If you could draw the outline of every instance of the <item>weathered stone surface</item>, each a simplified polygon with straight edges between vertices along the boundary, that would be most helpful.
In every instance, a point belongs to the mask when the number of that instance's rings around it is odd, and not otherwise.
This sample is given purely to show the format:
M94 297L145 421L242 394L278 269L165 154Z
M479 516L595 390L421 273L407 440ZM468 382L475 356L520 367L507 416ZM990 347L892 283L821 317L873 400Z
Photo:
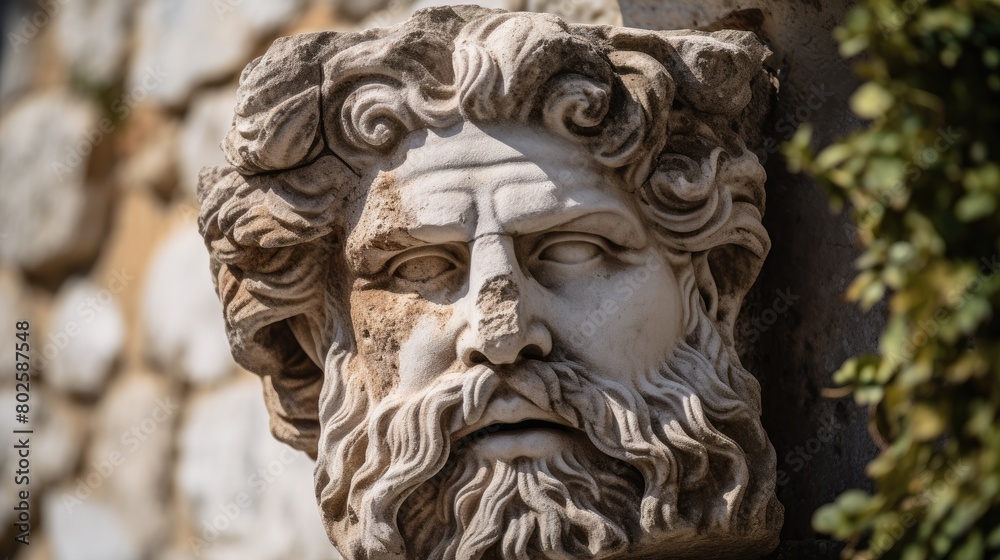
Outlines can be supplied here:
M197 397L186 414L180 442L177 484L187 511L191 536L187 553L208 560L251 558L262 560L335 560L341 557L331 548L316 513L311 480L312 462L303 454L275 441L269 433L267 411L261 401L259 384L244 379L213 392Z
M87 279L70 279L60 291L42 355L38 357L43 362L46 381L53 387L63 392L94 396L100 392L122 350L125 340L125 324L117 297L108 289L100 288Z
M850 2L778 2L767 0L712 2L682 0L666 3L649 0L620 0L625 24L652 29L737 27L756 31L775 52L768 63L781 71L781 88L766 137L757 151L768 172L768 212L764 222L774 243L755 289L750 292L736 333L741 353L750 370L758 375L763 389L763 421L778 455L778 496L786 508L782 540L809 541L818 538L811 526L812 512L847 489L870 487L863 467L876 453L867 430L868 414L849 401L822 398L820 389L832 385L831 376L848 357L875 350L883 319L878 310L865 316L840 296L854 274L853 263L858 254L853 229L845 216L832 216L823 190L802 175L790 175L778 150L802 122L813 122L815 142L821 147L862 125L846 104L858 81L849 64L841 59L831 32L844 18ZM782 557L837 558L834 546L820 543L809 553L804 543Z
M233 118L233 108L236 103L236 88L228 86L200 94L194 99L180 134L179 145L179 180L181 188L193 201L196 197L195 191L200 170L207 166L221 165L225 163L225 158L220 145L220 139L224 137L231 127Z
M147 282L143 290L142 320L148 353L153 360L188 381L196 384L217 382L234 371L235 367L229 349L219 303L208 270L208 254L194 224L186 222L179 225L156 251L147 273Z
M621 25L621 14L616 0L486 0L476 3L480 7L553 14L571 23ZM362 21L358 28L384 27L394 25L406 20L419 10L434 7L463 5L463 0L418 0L414 1L398 0L349 0L338 4L338 9L349 18Z
M165 105L176 106L183 104L197 86L234 74L249 58L258 41L290 21L303 4L303 0L147 0L139 11L139 22L137 32L139 47L132 60L127 85L129 89L142 86L143 79L152 70L165 76L163 83L148 93L150 98Z
M389 27L400 23L408 19L418 10L435 7L463 5L462 0L418 0L414 1L398 0L393 0L386 2L374 1L350 0L344 7L355 6L349 14L355 14L362 20L358 26L359 29L367 29L375 27ZM518 0L482 0L475 5L486 8L511 10L518 8ZM370 8L367 12L362 11L362 7Z
M57 37L61 55L66 59L72 73L92 84L99 86L107 86L119 76L128 40L128 24L137 0L75 0L64 2L56 21Z
M623 28L568 25L553 16L462 7L421 10L400 26L354 34L311 34L278 40L243 72L233 126L223 144L229 166L209 168L201 174L201 232L207 242L235 358L262 377L274 435L317 458L316 491L328 535L349 560L458 558L753 559L776 548L782 512L775 496L775 456L760 421L760 385L740 363L733 337L734 321L771 245L762 223L765 172L754 152L761 144L775 78L762 65L769 52L752 33L739 31L656 33ZM188 456L208 456L222 444L203 443Z
M55 91L32 97L18 104L5 114L0 126L0 189L0 233L7 235L0 244L0 262L21 267L40 274L68 269L85 262L92 257L102 234L107 202L107 194L85 182L89 155L107 136L99 127L99 111L93 104L64 92Z

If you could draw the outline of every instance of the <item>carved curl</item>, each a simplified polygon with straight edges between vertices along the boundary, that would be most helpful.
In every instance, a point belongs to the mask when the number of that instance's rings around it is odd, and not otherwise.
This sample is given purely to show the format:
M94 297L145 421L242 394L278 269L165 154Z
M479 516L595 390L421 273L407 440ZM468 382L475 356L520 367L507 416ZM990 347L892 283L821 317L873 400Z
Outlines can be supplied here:
M274 432L282 439L314 455L316 443L316 401L322 381L320 348L352 344L345 302L337 301L331 288L345 272L337 269L337 244L344 236L342 218L368 187L359 178L415 130L447 127L462 119L479 123L514 123L544 127L560 137L586 147L597 162L620 173L627 187L636 193L662 242L675 251L691 254L709 313L729 327L754 274L732 279L719 276L719 259L740 259L755 274L770 244L761 224L764 172L751 152L769 104L770 80L761 63L768 52L752 34L743 32L658 32L603 26L570 25L553 16L460 6L424 9L399 26L356 33L316 33L281 39L243 72L232 130L222 144L231 167L204 171L198 192L203 204L200 226L210 251L234 355L242 365L266 377ZM299 341L294 332L327 332L323 340ZM303 321L309 328L291 328Z

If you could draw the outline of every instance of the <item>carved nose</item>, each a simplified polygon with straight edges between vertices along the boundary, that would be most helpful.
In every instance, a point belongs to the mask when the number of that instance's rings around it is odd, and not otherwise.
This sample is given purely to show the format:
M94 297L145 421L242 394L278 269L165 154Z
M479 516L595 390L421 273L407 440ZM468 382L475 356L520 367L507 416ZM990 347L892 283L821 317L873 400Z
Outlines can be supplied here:
M467 330L460 339L458 352L466 366L484 363L497 365L514 363L520 359L540 359L551 351L551 336L547 329L537 318L532 309L530 298L523 288L526 280L516 263L512 240L505 236L490 236L477 239L473 248L470 277L472 299Z

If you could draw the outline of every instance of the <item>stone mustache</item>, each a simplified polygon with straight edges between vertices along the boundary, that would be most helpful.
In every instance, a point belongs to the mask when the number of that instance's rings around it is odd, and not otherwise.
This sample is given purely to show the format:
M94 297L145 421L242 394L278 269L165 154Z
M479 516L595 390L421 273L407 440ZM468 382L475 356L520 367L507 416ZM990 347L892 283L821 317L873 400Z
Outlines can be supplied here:
M262 378L275 436L316 458L316 495L329 538L347 559L755 559L776 547L783 511L775 496L775 454L760 423L760 389L734 351L733 322L771 244L762 225L765 174L755 154L775 83L762 64L769 51L749 32L656 32L605 26L569 25L553 16L461 6L423 10L399 26L356 33L318 33L279 39L243 72L232 130L222 143L230 166L205 169L200 176L201 222L235 358Z

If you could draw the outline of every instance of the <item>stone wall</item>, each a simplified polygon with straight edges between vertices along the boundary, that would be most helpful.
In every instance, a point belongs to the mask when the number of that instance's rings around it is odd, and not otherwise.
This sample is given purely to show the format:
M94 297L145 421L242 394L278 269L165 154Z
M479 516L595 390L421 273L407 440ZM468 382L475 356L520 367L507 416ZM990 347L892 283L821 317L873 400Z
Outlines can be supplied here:
M348 30L397 23L430 0L30 0L4 3L0 83L0 410L14 423L14 321L29 320L33 371L28 424L14 426L31 429L30 546L14 545L15 440L6 428L0 459L1 556L27 560L243 559L258 560L316 560L338 558L322 530L313 494L311 460L270 437L259 381L233 364L223 330L221 310L211 282L206 251L196 229L195 181L200 167L224 162L218 144L230 125L239 71L277 36L322 29ZM576 22L621 23L614 0L488 0L489 6L552 12Z

